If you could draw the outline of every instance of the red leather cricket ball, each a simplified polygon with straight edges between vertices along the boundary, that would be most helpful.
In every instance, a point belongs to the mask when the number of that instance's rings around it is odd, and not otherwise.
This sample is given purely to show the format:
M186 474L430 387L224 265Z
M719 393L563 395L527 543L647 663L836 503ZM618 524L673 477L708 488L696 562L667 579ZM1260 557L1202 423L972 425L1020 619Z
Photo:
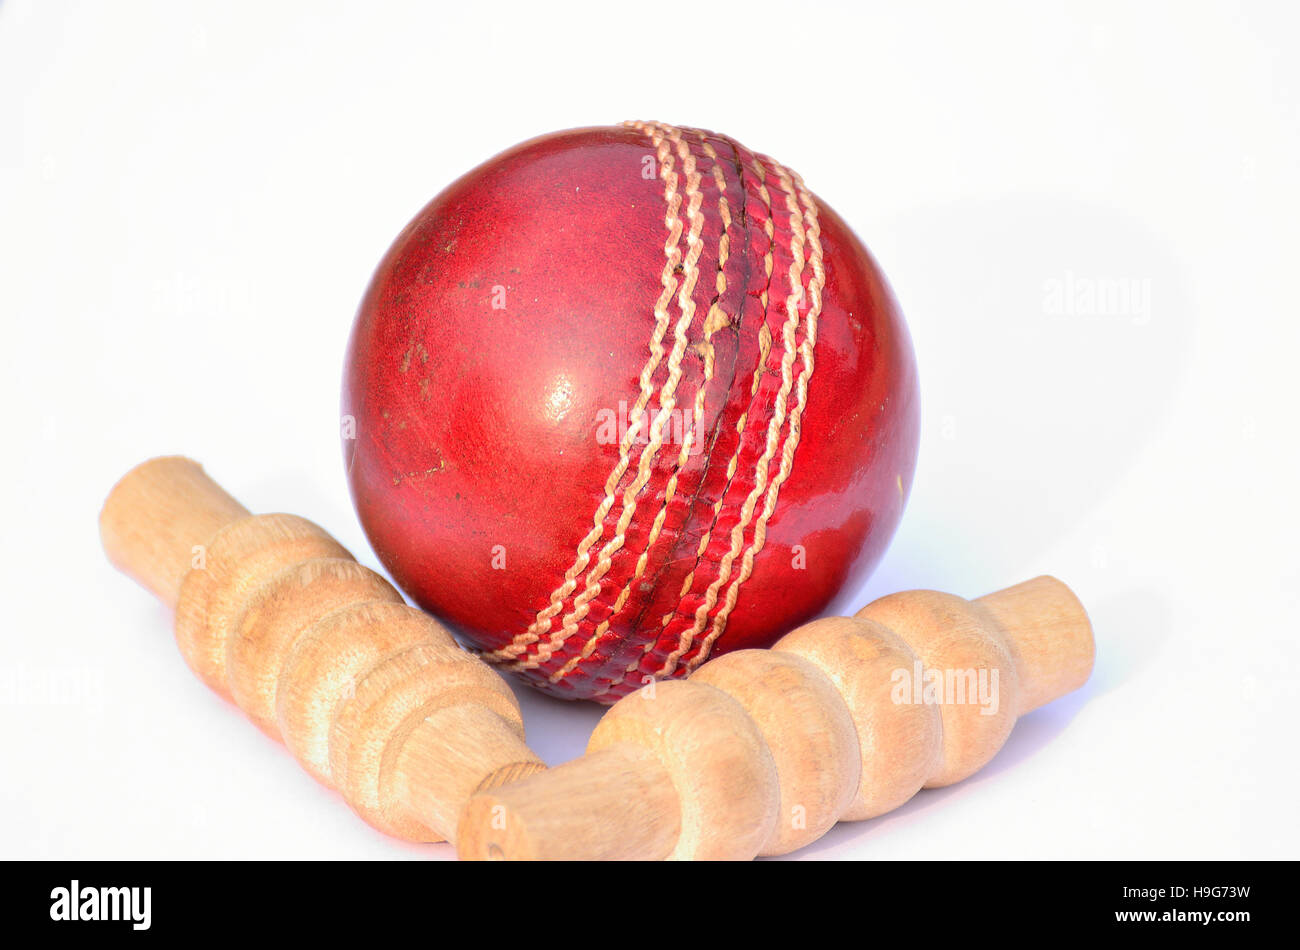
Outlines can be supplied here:
M822 611L841 587L862 578L881 555L898 523L913 473L918 439L918 385L909 336L887 284L864 246L843 221L789 169L721 134L654 123L563 131L521 144L475 168L432 200L400 234L380 264L357 315L347 355L343 395L345 461L357 512L374 550L399 585L421 606L449 622L483 655L554 695L611 702L654 678L683 676L712 654L769 643Z

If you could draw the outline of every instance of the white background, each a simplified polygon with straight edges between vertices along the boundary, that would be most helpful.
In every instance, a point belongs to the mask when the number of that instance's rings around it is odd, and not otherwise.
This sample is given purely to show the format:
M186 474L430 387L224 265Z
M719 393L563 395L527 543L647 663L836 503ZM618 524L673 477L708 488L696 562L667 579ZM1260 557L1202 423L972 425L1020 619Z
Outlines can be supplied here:
M0 857L451 857L448 845L415 847L381 837L191 675L175 650L165 609L105 563L95 525L102 498L127 468L154 454L189 453L253 511L288 510L315 519L375 567L348 500L338 439L338 387L348 326L372 269L401 226L443 185L506 146L551 129L645 117L720 129L790 164L857 229L888 273L915 335L924 401L919 473L902 527L882 566L853 603L912 586L976 595L1046 571L1067 580L1090 608L1098 644L1098 668L1085 689L1023 719L1000 755L976 777L867 824L840 826L797 858L1300 857L1297 829L1297 378L1300 235L1297 14L1285 4L914 4L560 5L292 3L82 3L6 0L0 7L0 337L4 528L0 535ZM531 742L552 763L579 754L600 711L523 695ZM1110 313L1086 304L1087 289L1123 285L1139 292Z

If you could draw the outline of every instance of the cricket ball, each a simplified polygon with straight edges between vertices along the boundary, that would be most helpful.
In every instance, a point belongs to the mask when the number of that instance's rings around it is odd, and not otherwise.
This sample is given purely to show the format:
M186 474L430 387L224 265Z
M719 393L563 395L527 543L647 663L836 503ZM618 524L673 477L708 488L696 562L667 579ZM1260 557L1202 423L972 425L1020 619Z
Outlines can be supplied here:
M768 644L823 611L842 586L861 580L882 554L900 518L915 466L919 397L910 340L890 289L866 248L839 216L786 167L722 134L652 122L557 132L516 146L467 173L431 201L399 235L374 274L352 330L343 389L345 463L358 516L379 559L415 602L451 624L481 655L555 695L610 702L654 679L684 676L713 654Z

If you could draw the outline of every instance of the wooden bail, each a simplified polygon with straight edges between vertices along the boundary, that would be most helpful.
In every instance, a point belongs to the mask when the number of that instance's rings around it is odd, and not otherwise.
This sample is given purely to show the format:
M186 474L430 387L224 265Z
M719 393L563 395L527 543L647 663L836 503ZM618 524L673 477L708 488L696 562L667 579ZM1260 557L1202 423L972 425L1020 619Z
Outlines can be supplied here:
M213 538L222 527L251 513L210 479L198 463L181 456L153 458L133 468L114 486L102 508L99 521L102 544L112 564L153 593L172 610L176 607L182 580L202 554L198 548Z
M422 842L453 838L462 808L477 789L542 771L543 763L525 746L523 725L515 695L496 672L461 649L438 621L407 604L385 579L356 562L336 540L314 523L288 514L252 515L186 457L151 459L132 470L112 489L100 517L101 535L109 560L175 610L177 642L187 663L213 690L237 703L262 730L285 743L313 777L338 790L363 818L386 833Z
M458 851L465 858L740 858L787 853L820 837L837 820L863 820L899 807L920 789L960 781L986 764L1004 743L1018 716L1084 684L1093 666L1094 646L1089 620L1074 594L1055 578L1041 577L972 601L934 591L910 591L879 599L854 616L817 620L786 635L770 651L743 650L706 662L688 681L653 684L613 705L598 725L584 758L478 795L469 801L458 831Z
M1002 630L1009 634L1009 642L1014 651L1022 693L1018 715L1023 715L1081 687L1090 676L1095 660L1095 646L1090 623L1084 607L1069 587L1054 577L1044 575L979 598L976 602L990 612Z

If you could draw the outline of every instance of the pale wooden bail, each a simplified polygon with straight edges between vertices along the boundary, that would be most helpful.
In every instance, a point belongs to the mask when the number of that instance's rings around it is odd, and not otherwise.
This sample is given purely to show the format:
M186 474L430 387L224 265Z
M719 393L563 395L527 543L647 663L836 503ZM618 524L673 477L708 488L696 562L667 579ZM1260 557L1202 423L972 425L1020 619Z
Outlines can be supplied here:
M199 464L185 457L170 456L151 459L133 468L113 488L103 506L99 520L102 543L111 563L175 609L182 581L193 565L197 546L205 545L226 525L251 513L210 479Z
M913 661L896 671L900 684L912 684L891 700L900 704L935 704L941 718L939 769L926 777L925 787L940 787L960 782L985 765L1000 749L1014 728L1020 693L1018 671L1005 633L984 609L959 596L933 590L915 590L884 596L856 613L856 620L874 622L900 637L913 655ZM988 691L988 703L980 702L978 684L982 679Z
M461 696L439 699L443 703L418 722L397 744L398 751L391 766L391 794L405 809L447 841L457 843L458 823L470 798L481 788L491 787L493 781L520 779L546 770L545 764L526 746L522 718L507 685L500 681L504 699L463 692Z
M856 745L854 760L860 778L853 797L837 817L843 822L874 818L904 804L939 770L942 759L942 730L938 706L894 702L893 675L898 669L911 669L917 657L897 634L876 622L848 617L828 617L805 624L778 640L772 651L799 655L820 669L830 679L852 718ZM825 760L815 763L818 768L831 769L834 763Z
M1086 614L1067 587L1052 578L1038 578L974 601L937 591L911 590L878 599L853 616L820 619L786 634L771 651L743 650L704 663L689 681L662 682L620 699L598 724L584 757L545 773L476 794L467 804L457 832L461 857L510 859L683 858L739 859L787 853L821 836L835 821L868 819L900 806L921 788L952 784L976 772L998 752L1020 714L1083 684L1091 670L1094 645ZM926 687L937 674L943 689Z
M111 561L175 610L178 647L193 670L216 692L235 701L264 732L284 741L312 775L337 790L364 819L384 832L415 841L451 839L467 800L480 789L526 776L546 768L527 747L516 697L501 677L480 660L466 653L432 617L408 605L384 579L356 562L327 532L308 520L285 514L252 515L212 481L194 461L175 457L151 460L129 472L110 493L100 519L103 542Z
M1071 589L1055 577L1043 575L982 597L974 601L986 609L1008 635L1016 660L1021 690L1017 714L1022 715L1081 687L1089 678L1095 662L1095 645L1092 628L1085 608Z
M851 712L832 681L815 664L791 652L772 650L743 650L721 656L701 666L690 681L715 686L736 700L755 724L774 758L779 788L778 820L759 850L760 855L783 855L819 838L832 827L855 799L861 772L858 737Z
M586 749L589 753L627 742L652 751L669 774L680 804L680 832L669 858L677 860L750 860L774 834L779 820L780 788L774 759L760 731L740 703L725 692L707 684L678 680L659 682L630 695L609 708L595 728ZM629 814L646 821L653 816L629 803Z
M783 839L780 808L782 791L776 762L758 725L750 717L743 703L723 690L703 682L673 680L656 683L611 705L593 732L585 757L517 783L481 792L471 799L459 826L458 853L467 858L541 859L643 859L750 860L771 843ZM824 793L833 798L844 793L833 787Z
M652 751L629 741L604 748L531 777L477 792L470 800L461 819L455 842L461 859L482 860L664 860L672 854L681 833L681 802L668 771Z

